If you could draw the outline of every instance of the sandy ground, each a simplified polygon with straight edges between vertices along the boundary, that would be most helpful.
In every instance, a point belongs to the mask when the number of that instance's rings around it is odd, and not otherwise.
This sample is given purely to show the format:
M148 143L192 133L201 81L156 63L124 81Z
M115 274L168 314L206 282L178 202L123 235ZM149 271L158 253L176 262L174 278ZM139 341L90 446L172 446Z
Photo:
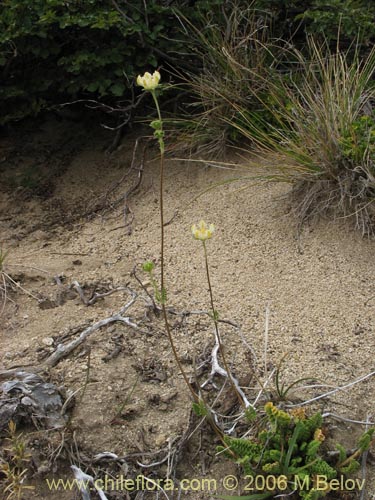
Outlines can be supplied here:
M124 222L124 202L114 209L110 203L124 195L137 180L137 171L128 172L136 134L130 135L113 155L104 153L111 137L104 132L48 121L37 130L30 130L1 139L0 167L3 181L0 196L0 245L8 251L4 270L36 299L18 289L11 291L1 318L0 368L35 366L53 352L59 343L69 341L94 322L115 314L130 296L121 290L87 307L69 287L76 279L87 294L127 285L139 294L138 302L125 313L140 327L138 331L117 322L96 332L44 376L76 396L66 434L31 431L29 442L39 474L33 480L37 489L26 498L55 499L80 498L71 492L47 492L45 478L68 474L67 469L42 470L50 457L66 439L60 458L83 465L99 452L109 451L121 456L138 452L140 461L153 462L148 453L172 446L189 428L190 396L175 365L161 319L147 313L145 294L131 273L135 267L140 281L153 292L140 265L147 260L154 260L158 277L159 268L158 160L152 147L147 154L141 186L128 200L129 211ZM295 404L356 380L374 370L375 245L352 230L345 220L314 222L297 235L296 222L289 212L288 186L257 184L247 181L225 184L195 197L212 184L218 184L235 173L200 163L170 159L166 163L165 194L165 219L173 219L166 227L166 278L169 306L178 311L208 311L209 304L202 245L191 237L190 226L203 218L217 227L214 236L207 244L215 304L221 318L234 322L241 329L222 324L222 335L233 370L251 401L260 388L250 376L254 365L263 382L284 355L281 379L288 384L304 376L317 379L324 387L294 391L289 400ZM194 361L208 360L213 343L212 325L206 314L186 317L171 316L174 338L186 370L192 374ZM315 402L313 408L348 419L375 422L374 377ZM234 467L215 456L214 438L205 429L197 443L181 452L178 477L221 477ZM328 417L327 421L335 433L335 438L352 447L363 426ZM43 179L33 190L11 186L9 178L23 179L36 166ZM375 481L369 474L368 499L375 496ZM189 493L188 498L213 498L210 493ZM265 336L266 309L269 313L269 330ZM107 192L123 179L114 192Z

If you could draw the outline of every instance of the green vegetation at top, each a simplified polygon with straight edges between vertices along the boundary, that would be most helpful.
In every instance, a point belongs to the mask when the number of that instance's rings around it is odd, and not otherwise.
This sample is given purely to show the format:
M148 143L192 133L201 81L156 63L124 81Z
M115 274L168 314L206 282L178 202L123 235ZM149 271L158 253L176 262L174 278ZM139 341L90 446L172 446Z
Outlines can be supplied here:
M342 47L350 45L356 37L360 37L364 46L369 45L375 36L375 25L374 21L375 11L375 3L371 0L306 0L302 2L297 0L257 0L255 3L256 7L263 10L269 14L275 31L280 37L298 39L302 45L306 34L320 36L334 44L339 40Z
M178 83L184 82L188 92L183 113L165 121L166 128L179 128L179 143L219 157L227 144L245 140L273 160L277 170L271 178L293 183L303 193L298 208L301 219L332 209L341 215L356 214L356 225L366 234L372 233L374 225L372 209L375 193L375 116L373 111L375 60L374 51L369 48L375 39L375 3L363 0L310 0L306 2L253 0L250 4L244 0L174 0L93 0L66 2L59 0L4 0L0 6L0 126L63 103L85 100L99 100L111 112L115 109L121 124L124 113L131 110L129 117L140 100L141 90L135 85L136 75L162 67L167 76L167 67L172 68Z
M204 12L220 1L197 1L193 7L182 1L173 2L150 0L146 2L139 0L91 0L67 2L59 0L3 0L0 6L0 125L30 115L34 115L49 106L78 98L104 99L108 102L130 97L135 75L147 68L155 68L162 62L183 62L188 34L182 30L174 10L181 8L188 17L194 18L196 11Z
M2 0L0 7L0 125L35 114L52 105L80 98L102 99L107 103L133 98L131 90L136 75L148 68L153 70L161 64L169 63L176 69L196 68L196 75L202 67L202 59L195 53L196 45L194 30L223 30L223 37L232 37L230 17L233 11L252 9L258 19L266 18L274 33L286 39L294 36L295 43L303 43L304 32L322 34L332 42L340 31L343 44L351 41L360 31L365 48L375 36L375 6L369 1L310 0L306 2L280 1L255 0L251 3L241 0L230 2L223 0L172 1L140 0L92 0L65 2L58 0Z

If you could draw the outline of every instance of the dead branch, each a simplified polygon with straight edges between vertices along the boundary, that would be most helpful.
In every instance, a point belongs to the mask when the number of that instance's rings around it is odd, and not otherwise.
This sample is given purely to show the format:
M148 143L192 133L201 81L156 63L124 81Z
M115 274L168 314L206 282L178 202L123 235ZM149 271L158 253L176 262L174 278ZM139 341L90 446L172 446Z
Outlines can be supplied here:
M125 126L129 124L134 116L134 112L148 92L143 92L136 97L134 90L134 85L130 85L129 88L131 95L131 99L127 100L128 105L123 105L121 100L115 107L93 99L80 99L60 104L57 107L58 109L75 104L85 104L86 108L93 110L98 110L110 115L118 117L117 125L113 127L103 123L100 125L104 128L116 132L114 139L108 148L106 153L111 153L116 150L120 143L122 138Z
M93 490L97 492L101 500L108 500L107 496L106 496L102 490L95 485L95 479L91 476L85 473L79 468L74 465L71 465L71 469L77 482L78 487L82 496L82 500L91 500L90 490ZM94 486L92 487L88 486L89 482Z
M161 308L157 305L151 293L149 293L149 292L140 279L137 275L136 272L136 266L135 265L131 273L131 276L135 278L138 283L149 299L151 304L150 305L152 309L155 314L159 314L161 312Z
M142 333L142 331L137 324L131 321L130 317L123 316L126 311L134 304L138 296L134 291L127 289L132 298L115 314L97 322L83 330L78 337L66 345L62 344L58 344L56 351L49 356L42 364L34 366L19 366L4 370L0 370L0 380L6 379L20 371L26 369L31 372L35 373L39 373L58 364L60 360L66 357L74 350L85 341L87 337L97 330L105 326L116 322L120 322Z
M89 306L94 304L98 301L97 300L110 295L118 291L129 290L127 287L118 287L107 292L101 293L93 293L93 295L89 298L86 297L83 290L78 281L73 281L71 286L69 287L72 289L76 290L81 300L84 304L84 305Z
M135 169L136 155L140 140L144 138L140 136L136 141L135 145L133 149L133 155L131 165L129 169L115 186L111 190L112 192L123 182L124 178L128 176L131 171L133 170L137 171L137 179L135 183L123 196L116 200L111 204L113 208L115 208L124 201L124 220L125 224L121 226L118 226L110 230L113 231L122 228L128 228L128 234L132 233L131 232L131 225L134 219L133 215L130 221L127 220L127 216L132 213L128 203L130 196L138 190L141 184L143 176L144 170L144 165L147 147L147 143L143 146L141 161L139 167Z
M147 93L141 93L136 100L132 100L126 107L120 106L114 107L96 100L92 99L80 99L72 101L59 104L57 108L62 108L68 106L76 104L86 104L88 109L96 110L100 110L108 114L119 114L123 115L131 111L137 107Z
M225 378L229 378L227 371L220 366L218 359L218 352L220 348L220 344L218 336L215 329L214 333L215 335L215 344L212 350L211 355L211 369L210 376L201 386L202 389L210 382L212 382L215 375L219 375ZM230 376L235 387L238 393L242 399L244 403L246 408L253 406L248 400L246 396L242 390L237 379L231 374Z
M137 179L136 183L126 192L124 196L117 201L117 204L124 200L126 203L131 194L137 191L141 183L143 175L144 169L144 165L147 147L147 142L144 146L142 152L141 160L140 164L138 168L135 167L136 157L136 153L138 148L139 142L144 138L142 137L136 140L135 146L133 150L132 162L130 167L129 172L133 170L138 171Z
M305 401L294 404L288 404L286 408L291 408L297 406L303 406L324 398L328 397L340 391L345 390L367 379L375 376L375 372L374 370L365 375L358 378L353 381L343 385L344 386L339 386L327 392L312 398Z
M119 312L109 317L99 321L87 328L75 339L68 344L67 345L59 344L55 352L45 360L44 365L50 368L54 366L63 358L64 358L80 345L90 335L95 331L105 326L115 322L121 322L136 330L140 330L138 326L129 319L131 318L123 316L123 315L130 306L133 305L137 297L136 293L130 290L128 291L132 296L131 300L121 308Z

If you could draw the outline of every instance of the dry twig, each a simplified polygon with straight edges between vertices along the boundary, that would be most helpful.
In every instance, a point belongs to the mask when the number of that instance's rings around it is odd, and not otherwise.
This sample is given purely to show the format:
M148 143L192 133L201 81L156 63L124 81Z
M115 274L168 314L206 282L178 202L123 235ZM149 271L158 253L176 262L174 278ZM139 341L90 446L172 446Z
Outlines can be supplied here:
M121 308L119 312L95 323L91 326L87 328L75 339L68 344L67 345L59 344L55 352L45 360L44 364L49 367L53 367L63 358L64 358L80 345L85 339L95 331L114 322L121 322L139 331L139 326L132 322L130 318L123 315L130 306L133 305L137 297L137 294L129 289L128 291L132 296L131 300Z
M66 345L62 344L58 344L56 351L51 354L42 364L31 367L27 367L28 371L32 371L34 373L38 373L43 371L47 368L55 367L60 361L60 360L66 357L74 350L85 341L87 337L97 330L115 322L120 322L142 333L142 331L137 324L132 321L130 317L124 316L124 314L135 302L138 296L135 292L130 289L127 289L132 298L115 314L99 321L84 329L78 337ZM17 367L0 371L0 380L5 379L15 374L26 367Z

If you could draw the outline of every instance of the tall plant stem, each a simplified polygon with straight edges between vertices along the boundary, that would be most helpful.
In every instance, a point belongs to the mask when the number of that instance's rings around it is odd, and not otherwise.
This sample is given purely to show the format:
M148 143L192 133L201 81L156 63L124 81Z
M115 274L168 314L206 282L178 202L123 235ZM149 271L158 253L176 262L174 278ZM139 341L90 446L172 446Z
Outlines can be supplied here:
M231 384L232 388L238 399L241 405L246 409L246 406L239 393L232 378L226 358L223 345L221 341L219 330L218 322L217 313L214 306L213 293L211 283L208 261L208 257L206 245L206 241L202 240L204 251L205 263L207 280L209 289L210 300L213 320L214 320L215 330L215 334L217 341L219 345L219 349L223 360L224 366Z
M194 390L181 363L173 338L168 319L166 306L166 302L164 262L164 145L163 138L162 135L159 139L160 153L160 192L159 196L160 200L160 224L161 236L160 247L161 269L161 304L167 335L178 367L192 395L193 399L197 402L199 401L199 397ZM162 120L159 106L155 91L151 91L157 110L159 121L162 127ZM162 132L162 128L159 130Z

